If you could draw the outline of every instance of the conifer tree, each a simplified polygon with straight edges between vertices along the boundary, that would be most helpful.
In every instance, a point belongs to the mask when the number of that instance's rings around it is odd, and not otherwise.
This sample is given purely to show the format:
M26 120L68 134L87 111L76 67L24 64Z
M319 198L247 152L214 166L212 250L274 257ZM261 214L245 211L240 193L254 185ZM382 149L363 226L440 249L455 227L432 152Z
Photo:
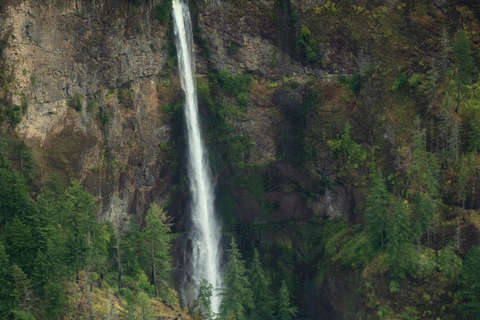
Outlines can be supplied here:
M252 262L250 272L250 278L251 288L253 295L253 299L255 306L252 311L251 316L252 319L261 320L265 320L272 319L273 315L273 308L271 296L271 293L268 287L268 282L265 275L258 250L255 248Z
M145 219L146 222L146 226L142 233L143 240L146 250L147 258L149 262L151 274L151 285L155 285L155 295L157 295L157 287L161 290L162 295L167 295L166 281L170 275L168 273L171 268L170 263L171 258L170 258L168 250L169 246L168 239L169 226L167 223L167 218L163 210L154 203L152 203Z
M403 278L406 270L408 268L410 248L410 226L408 214L406 206L400 197L395 202L393 214L389 219L389 222L387 232L387 237L388 241L386 249L387 254L386 259L390 267L390 271L391 277L396 279Z
M83 268L87 265L90 254L91 247L89 245L91 238L94 233L97 226L95 214L97 208L95 204L95 198L90 194L76 181L72 181L71 185L68 191L66 199L65 209L67 213L66 222L68 229L66 242L68 257L77 276L77 283L79 270Z
M0 302L0 319L6 319L10 316L12 307L11 305L12 301L11 290L11 265L9 260L9 256L6 251L4 246L0 238Z
M473 76L473 73L475 66L474 60L472 56L472 51L465 31L461 29L457 32L457 36L454 45L456 76L455 80L457 87L457 104L456 111L458 111L459 106L460 102L461 94L465 92L465 87L471 84Z
M246 310L253 307L252 292L250 288L250 283L246 273L245 263L233 237L230 244L231 248L227 250L227 254L228 258L226 266L226 272L222 291L223 298L220 306L219 315L220 319L231 319L241 320L245 319L245 314Z
M377 169L374 163L372 164L371 175L372 185L367 200L367 211L366 216L367 228L371 241L377 245L381 245L382 249L384 245L388 207L390 196L381 173L379 169Z
M479 269L480 261L480 249L473 245L468 251L462 266L459 271L459 279L460 285L459 292L465 303L460 309L464 317L468 319L480 319L480 267Z
M281 320L291 320L292 317L296 316L297 311L296 307L290 307L289 293L288 289L286 285L285 281L282 281L282 285L279 294L280 292L279 306L278 315Z
M34 299L31 280L27 276L22 270L21 268L14 264L12 267L12 291L11 295L13 299L14 303L14 311L21 311L28 312L32 308L34 303Z
M138 302L140 306L141 320L151 320L153 319L153 315L152 313L150 300L147 293L143 292L139 292L137 296L138 298Z
M193 312L201 316L203 319L208 320L212 319L213 316L211 306L211 299L213 291L213 285L209 283L205 278L200 283L199 288L199 292L193 308Z

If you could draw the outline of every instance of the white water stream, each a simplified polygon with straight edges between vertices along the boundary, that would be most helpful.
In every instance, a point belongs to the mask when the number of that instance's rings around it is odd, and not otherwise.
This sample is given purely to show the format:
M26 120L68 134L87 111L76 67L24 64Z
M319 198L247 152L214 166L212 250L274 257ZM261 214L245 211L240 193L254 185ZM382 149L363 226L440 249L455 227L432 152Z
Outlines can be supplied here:
M195 288L198 294L198 285L202 279L206 279L215 288L211 300L213 312L217 314L221 299L215 290L220 288L222 283L222 276L220 270L220 253L219 248L221 232L214 213L214 199L211 176L206 152L202 138L199 122L196 89L194 77L195 67L191 21L188 6L183 0L173 0L173 13L178 61L182 87L185 93L185 102L184 109L187 129L188 159L188 170L192 202L192 214L193 228L190 233L193 246L193 280Z

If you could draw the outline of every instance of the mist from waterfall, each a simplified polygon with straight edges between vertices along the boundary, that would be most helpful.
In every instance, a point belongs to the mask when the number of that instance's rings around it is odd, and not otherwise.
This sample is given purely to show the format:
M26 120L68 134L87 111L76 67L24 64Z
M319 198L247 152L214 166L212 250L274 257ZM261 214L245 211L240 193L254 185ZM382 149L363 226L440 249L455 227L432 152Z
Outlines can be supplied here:
M188 153L188 171L192 201L192 217L193 227L188 237L192 240L193 250L192 254L193 266L193 284L197 294L200 281L205 279L215 288L211 299L213 312L217 314L221 299L215 290L221 287L222 277L220 270L220 253L219 248L221 233L219 224L216 220L214 210L214 198L211 177L207 155L202 137L198 116L198 109L196 89L194 76L195 66L193 45L192 28L188 5L184 0L172 0L175 36L181 84L185 94L184 112L186 120Z

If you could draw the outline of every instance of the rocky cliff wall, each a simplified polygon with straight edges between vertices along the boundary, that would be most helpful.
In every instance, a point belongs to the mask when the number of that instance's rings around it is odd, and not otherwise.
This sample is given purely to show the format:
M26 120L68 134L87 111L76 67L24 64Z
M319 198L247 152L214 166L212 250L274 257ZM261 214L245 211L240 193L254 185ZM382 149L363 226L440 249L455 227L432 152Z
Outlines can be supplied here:
M26 104L20 123L14 126L9 116L3 117L2 132L13 133L32 147L39 170L38 176L40 184L54 172L66 183L72 178L81 180L103 203L101 216L111 219L120 214L125 220L128 213L141 219L150 201L162 203L168 199L171 185L165 150L170 140L169 118L158 108L179 93L173 76L165 70L168 54L163 48L167 43L166 31L168 27L157 21L154 0L137 7L126 2L112 1L20 1L8 3L3 1L1 9L2 72L10 77L2 92L5 109ZM159 90L159 75L166 75Z

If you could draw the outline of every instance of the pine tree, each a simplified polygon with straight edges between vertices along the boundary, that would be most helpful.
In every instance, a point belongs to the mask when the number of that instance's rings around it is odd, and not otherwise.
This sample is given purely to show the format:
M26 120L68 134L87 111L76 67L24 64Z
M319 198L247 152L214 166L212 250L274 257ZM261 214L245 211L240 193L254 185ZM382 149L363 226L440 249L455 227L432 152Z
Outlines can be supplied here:
M476 114L470 121L469 123L468 140L468 147L469 151L471 151L476 154L480 151L480 115Z
M7 319L10 315L12 310L11 281L11 266L8 255L3 244L0 239L0 302L0 319Z
M480 249L473 245L468 251L462 266L459 271L459 281L460 285L459 292L465 304L459 308L464 317L470 319L480 319L480 267L479 269L480 261Z
M371 175L372 184L369 195L366 200L367 204L367 211L366 216L367 228L371 241L377 245L380 244L383 249L386 227L386 223L390 194L387 189L385 182L379 169L376 168L375 164L372 164Z
M455 62L456 74L455 80L457 85L457 105L456 110L457 112L459 107L461 96L461 94L465 92L465 86L472 84L473 73L475 66L474 60L472 56L472 51L466 34L464 30L459 30L454 45Z
M255 247L254 252L253 259L250 271L250 278L251 288L253 295L253 299L255 306L252 311L251 318L259 320L267 320L273 318L273 308L271 296L271 293L268 287L268 282L265 276L262 264L260 261L260 257L257 249Z
M138 298L138 302L140 306L141 318L141 320L149 320L153 319L153 315L152 313L150 300L147 293L143 292L139 292L137 296Z
M162 209L158 207L155 203L152 203L145 219L146 223L146 226L142 233L142 236L146 250L147 258L149 262L151 274L151 285L154 285L155 289L155 295L157 295L157 288L159 288L162 296L165 298L168 293L166 281L169 277L169 272L171 268L170 263L171 259L168 250L169 246L168 239L169 226L167 222L168 219Z
M67 194L65 206L66 211L67 237L66 243L68 256L77 276L77 283L79 270L87 266L91 248L89 245L90 240L97 226L95 214L97 208L95 204L95 198L90 194L76 181L73 180Z
M12 277L13 281L12 286L12 291L11 295L13 299L14 303L14 311L21 311L28 312L32 308L34 303L34 299L32 287L32 283L25 273L23 272L21 268L14 264L12 267Z
M246 274L245 262L243 260L235 241L233 237L230 244L231 248L227 251L228 261L227 259L225 279L223 285L223 298L220 306L219 315L220 319L228 319L232 317L237 320L241 320L245 319L245 314L246 310L253 307L252 293L249 280Z
M410 226L408 214L406 206L400 197L395 202L393 216L389 218L389 222L387 232L387 239L388 241L386 249L387 254L386 259L390 267L390 273L392 278L396 279L403 278L406 270L407 270L409 261L410 245Z
M285 281L282 281L282 285L279 294L280 292L279 304L278 315L281 320L291 320L291 318L296 316L297 311L296 307L290 307L289 293L288 289L286 285Z

